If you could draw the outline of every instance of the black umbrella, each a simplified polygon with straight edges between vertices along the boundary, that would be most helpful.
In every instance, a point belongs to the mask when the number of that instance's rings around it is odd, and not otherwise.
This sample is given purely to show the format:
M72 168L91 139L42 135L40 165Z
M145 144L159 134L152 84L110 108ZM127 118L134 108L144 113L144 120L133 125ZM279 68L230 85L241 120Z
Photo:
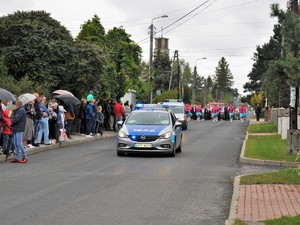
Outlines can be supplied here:
M76 105L77 105L81 103L79 99L77 99L74 95L70 94L62 94L55 96L55 97L66 103L70 103Z
M2 100L15 101L16 99L16 97L10 92L2 88L0 88L0 99Z

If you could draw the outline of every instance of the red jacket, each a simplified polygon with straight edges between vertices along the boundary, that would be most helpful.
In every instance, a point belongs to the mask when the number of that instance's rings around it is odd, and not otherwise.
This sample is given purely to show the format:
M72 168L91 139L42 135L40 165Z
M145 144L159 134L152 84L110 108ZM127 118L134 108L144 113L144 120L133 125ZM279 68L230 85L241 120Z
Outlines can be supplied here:
M10 120L9 116L11 112L10 110L4 110L4 118L6 122L5 126L3 128L2 133L8 135L12 134L12 130L10 126L11 126L11 118Z
M116 116L118 117L123 116L124 112L124 110L123 106L119 103L117 103L114 108L115 117Z

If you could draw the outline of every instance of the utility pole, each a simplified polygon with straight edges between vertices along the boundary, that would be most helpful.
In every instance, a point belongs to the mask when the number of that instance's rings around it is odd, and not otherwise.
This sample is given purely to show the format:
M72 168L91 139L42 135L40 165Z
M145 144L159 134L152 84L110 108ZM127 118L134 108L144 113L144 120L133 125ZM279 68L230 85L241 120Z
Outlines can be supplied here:
M291 101L292 99L295 100L290 102L294 102L294 105L291 105L290 110L290 129L295 130L299 129L298 128L297 123L297 110L299 103L298 105L299 93L299 87L291 87ZM291 12L295 13L293 14L299 15L299 9L298 0L291 0L290 3ZM294 57L296 58L298 57L298 53L297 52L293 52Z
M178 90L177 98L180 99L181 99L181 95L180 97L181 91L179 90L181 90L180 86L181 82L180 71L180 66L179 59L178 50L175 50L174 57L174 61L175 63L175 59L176 57L177 65L177 71L178 75L177 80L177 92Z
M193 82L192 97L192 101L194 105L195 103L195 94L196 90L194 89L196 89L195 85L196 87L197 72L197 68L195 64L194 69Z
M195 102L195 94L196 90L197 74L197 63L199 60L203 60L207 58L205 57L197 59L196 58L194 69L193 83L192 96L192 100L194 104Z
M175 50L173 59L172 64L171 72L170 76L169 85L169 89L168 90L172 89L171 88L172 80L173 76L173 72L175 63L176 51L178 50Z
M290 87L290 126L288 132L288 153L296 154L299 150L299 138L300 140L298 129L297 114L297 110L299 103L298 104L299 94L299 86L295 86L297 87ZM289 5L291 12L297 16L299 16L299 9L298 0L289 0ZM294 52L291 52L294 58L298 59L298 52L294 50Z
M153 74L153 43L154 31L153 20L159 19L160 18L164 18L168 17L167 15L163 15L158 17L152 18L150 28L149 26L150 32L150 48L149 65L149 79L150 87L149 102L152 103L153 93L153 79L154 81Z

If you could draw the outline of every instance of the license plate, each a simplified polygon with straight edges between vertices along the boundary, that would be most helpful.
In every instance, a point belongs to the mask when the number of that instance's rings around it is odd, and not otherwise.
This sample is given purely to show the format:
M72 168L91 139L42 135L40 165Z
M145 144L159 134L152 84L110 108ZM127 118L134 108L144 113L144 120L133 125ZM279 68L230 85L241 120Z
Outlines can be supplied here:
M152 144L146 143L136 143L135 146L137 148L152 148Z

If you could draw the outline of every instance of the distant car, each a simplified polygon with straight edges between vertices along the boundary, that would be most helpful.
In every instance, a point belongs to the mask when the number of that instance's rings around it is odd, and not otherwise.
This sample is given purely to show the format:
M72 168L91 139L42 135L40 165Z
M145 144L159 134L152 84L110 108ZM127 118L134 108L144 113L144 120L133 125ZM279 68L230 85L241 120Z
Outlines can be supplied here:
M122 121L118 122L118 126L122 126L116 135L116 145L117 155L121 156L127 153L141 152L146 153L160 153L167 154L173 157L175 156L176 152L181 152L182 142L182 124L176 120L174 113L172 111L162 107L162 105L154 105L156 104L146 105L140 104L140 106L136 105L136 110L131 112L123 124Z
M181 99L165 99L163 103L163 105L167 105L169 108L169 109L173 111L178 121L182 123L182 129L185 130L187 129L188 125L187 114L185 114L184 105L184 104Z

